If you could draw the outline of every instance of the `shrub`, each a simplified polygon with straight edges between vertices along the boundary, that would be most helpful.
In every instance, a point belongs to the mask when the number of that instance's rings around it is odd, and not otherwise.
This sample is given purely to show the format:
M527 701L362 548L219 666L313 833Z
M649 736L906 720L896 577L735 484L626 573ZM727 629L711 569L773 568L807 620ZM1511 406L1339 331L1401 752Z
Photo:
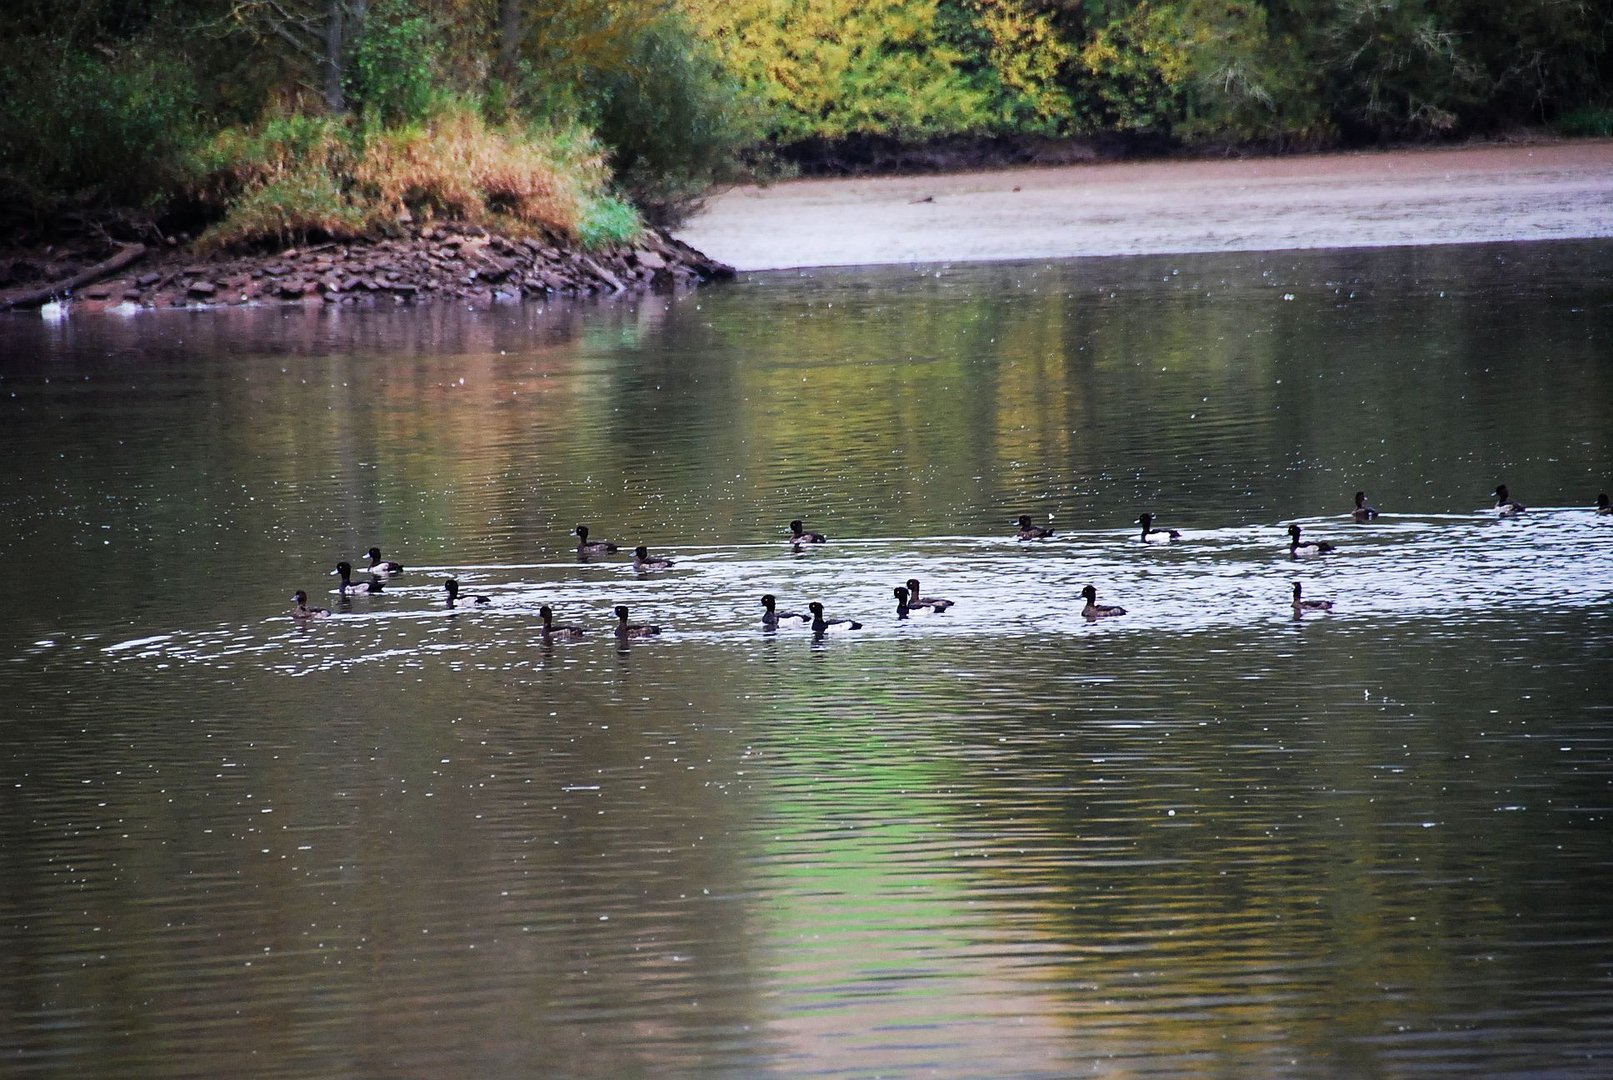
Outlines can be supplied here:
M579 237L585 248L592 250L619 244L628 244L637 240L643 233L643 223L638 213L632 206L615 196L604 195L590 201L583 213L578 230Z
M736 82L725 73L713 50L680 19L669 17L649 26L639 37L628 64L613 72L602 72L593 80L594 120L601 139L609 148L616 182L658 224L678 222L712 184L731 179L740 172L740 153L761 136L755 111L746 104Z
M62 57L40 43L15 42L6 49L8 62L0 64L0 167L34 190L110 202L139 203L165 192L179 174L181 161L195 138L196 89L185 66L142 47L130 46L115 54L75 53Z
M349 96L366 116L384 126L423 121L438 102L438 45L430 23L404 0L382 0L368 11L351 61Z
M579 235L587 209L603 200L607 174L602 153L586 133L571 129L550 132L489 124L472 104L455 101L423 122L392 128L377 128L354 119L295 115L271 118L255 128L222 131L198 155L193 193L223 218L203 236L204 245L221 246L270 241L282 243L319 236L343 237L394 230L400 220L442 218L485 224L504 230ZM602 228L627 228L619 223Z

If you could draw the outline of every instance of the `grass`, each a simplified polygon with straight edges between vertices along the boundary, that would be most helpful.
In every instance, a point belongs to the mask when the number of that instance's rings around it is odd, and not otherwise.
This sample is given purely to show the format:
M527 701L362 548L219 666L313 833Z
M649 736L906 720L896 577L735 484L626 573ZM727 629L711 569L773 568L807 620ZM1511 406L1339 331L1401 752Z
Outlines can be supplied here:
M423 121L392 127L366 127L353 118L296 114L272 118L249 129L228 129L213 139L197 157L193 193L220 218L201 238L201 246L214 249L397 233L402 222L440 220L472 223L515 235L553 235L595 246L637 238L643 226L635 209L610 194L605 156L591 137L577 130L552 131L491 124L468 102L451 102Z

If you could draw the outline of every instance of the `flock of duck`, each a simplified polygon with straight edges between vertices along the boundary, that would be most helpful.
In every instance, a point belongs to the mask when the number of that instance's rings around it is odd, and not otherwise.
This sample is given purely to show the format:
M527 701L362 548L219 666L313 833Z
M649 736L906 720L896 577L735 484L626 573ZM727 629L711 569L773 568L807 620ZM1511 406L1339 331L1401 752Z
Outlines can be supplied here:
M810 601L805 612L779 610L773 593L760 597L762 628L772 631L788 627L810 627L815 636L860 630L864 624L854 619L829 619L821 602ZM354 581L352 563L340 561L332 573L340 578L339 596L382 593L389 579L405 573L404 565L384 558L378 546L367 550L366 580ZM921 594L919 579L911 578L893 588L897 619L904 620L919 615L942 614L955 605L953 600ZM1304 540L1301 526L1288 525L1290 559L1307 560L1334 554L1338 546L1328 541ZM591 538L588 526L579 523L573 532L578 556L585 559L619 553L621 546L611 541ZM647 638L661 633L660 625L630 622L628 606L616 604L613 634L620 639ZM587 634L582 626L555 623L551 606L540 607L541 633L545 640L578 640ZM1174 544L1182 541L1180 530L1154 527L1154 514L1142 513L1137 520L1143 544ZM1097 588L1089 584L1080 591L1085 603L1080 614L1089 620L1126 615L1124 607L1097 603ZM787 541L797 553L828 542L824 533L805 529L802 519L791 520ZM447 607L489 604L489 596L462 592L457 579L450 577L443 581ZM645 545L633 548L634 571L645 574L674 568L673 560L651 555ZM1332 611L1333 600L1303 598L1301 582L1292 582L1292 609L1296 619L1306 612ZM1013 539L1029 543L1053 538L1056 530L1034 524L1030 515L1020 515ZM330 609L310 606L305 590L295 591L290 615L298 622L331 617ZM1500 519L1524 514L1527 508L1513 497L1504 483L1496 487L1494 511ZM1365 492L1357 491L1350 517L1357 524L1368 524L1380 515L1367 501ZM1606 493L1599 494L1595 514L1613 516L1613 504Z

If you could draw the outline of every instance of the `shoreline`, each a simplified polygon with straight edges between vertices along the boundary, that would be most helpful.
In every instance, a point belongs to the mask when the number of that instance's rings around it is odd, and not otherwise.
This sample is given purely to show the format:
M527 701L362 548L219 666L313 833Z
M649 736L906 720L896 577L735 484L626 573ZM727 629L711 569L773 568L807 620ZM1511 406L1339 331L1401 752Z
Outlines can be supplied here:
M451 301L482 307L534 298L595 295L684 288L733 275L733 270L656 229L648 229L636 244L590 252L556 241L507 236L477 226L450 222L426 225L394 238L332 241L253 254L198 254L181 245L151 249L140 243L122 244L112 256L90 266L84 248L68 254L54 279L0 290L0 311L38 309L51 318L106 312L125 314L146 310L215 308L256 304L402 306Z
M1230 160L1180 160L1041 166L916 176L797 180L724 190L674 234L680 241L742 272L814 268L1187 253L1401 246L1613 237L1613 140L1576 140L1445 148L1331 153Z

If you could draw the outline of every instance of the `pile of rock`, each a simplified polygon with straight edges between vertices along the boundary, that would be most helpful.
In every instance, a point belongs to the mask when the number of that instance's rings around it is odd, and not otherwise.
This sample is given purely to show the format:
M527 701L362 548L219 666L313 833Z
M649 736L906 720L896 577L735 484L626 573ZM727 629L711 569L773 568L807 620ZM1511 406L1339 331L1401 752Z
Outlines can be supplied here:
M536 296L583 295L688 286L733 275L732 269L660 232L648 231L637 244L590 253L538 239L507 237L473 226L437 224L397 239L327 243L260 256L221 256L200 260L167 254L157 264L145 259L113 277L78 288L73 297L75 308L132 306L165 308L261 303L399 305L446 298L479 306Z

